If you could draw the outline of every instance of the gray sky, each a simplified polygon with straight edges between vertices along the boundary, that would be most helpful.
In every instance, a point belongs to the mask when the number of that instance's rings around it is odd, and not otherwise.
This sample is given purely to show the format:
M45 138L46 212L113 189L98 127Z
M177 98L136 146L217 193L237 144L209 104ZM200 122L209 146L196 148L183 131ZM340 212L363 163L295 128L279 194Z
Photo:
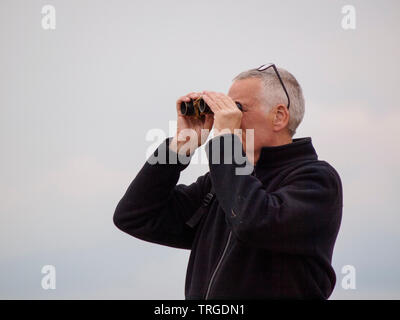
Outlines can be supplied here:
M292 72L303 87L306 103L306 113L295 137L311 137L320 159L328 161L341 175L344 193L343 221L336 245L333 261L338 280L332 299L400 298L399 240L400 222L397 198L400 187L400 115L397 91L400 49L400 1L251 1L133 1L73 0L67 1L1 0L0 5L0 143L1 147L0 168L0 298L76 298L183 299L188 251L159 246L134 239L116 229L111 221L115 206L144 162L151 141L145 141L146 134L152 127L168 131L169 121L175 120L175 100L190 91L209 90L227 92L233 77L241 71L271 62ZM41 268L49 263L57 269L57 290L43 290ZM341 8L348 3L356 8L356 30L343 30ZM41 9L47 3L56 8L56 30L43 30ZM356 290L344 290L341 286L343 265L353 265L356 269ZM189 183L209 169L204 164L193 164L182 173L180 182Z

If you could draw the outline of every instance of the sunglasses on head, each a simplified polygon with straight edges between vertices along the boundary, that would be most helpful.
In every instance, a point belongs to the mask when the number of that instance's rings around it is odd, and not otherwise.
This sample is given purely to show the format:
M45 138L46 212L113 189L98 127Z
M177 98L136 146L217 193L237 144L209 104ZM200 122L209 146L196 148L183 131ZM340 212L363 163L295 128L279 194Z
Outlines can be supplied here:
M274 70L280 82L287 97L288 101L287 107L289 110L290 103L290 99L287 91L285 86L283 82L276 66L272 63L268 64L266 64L262 65L258 68L256 70L261 72L266 70L272 67Z

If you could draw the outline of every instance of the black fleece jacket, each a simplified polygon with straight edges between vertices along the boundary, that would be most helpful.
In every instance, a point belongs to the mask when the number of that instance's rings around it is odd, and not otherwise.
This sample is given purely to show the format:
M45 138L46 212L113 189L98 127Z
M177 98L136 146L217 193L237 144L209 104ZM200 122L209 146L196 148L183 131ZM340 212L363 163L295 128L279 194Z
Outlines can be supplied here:
M332 253L341 222L343 202L342 197L342 183L336 170L326 161L319 160L310 137L293 139L292 143L279 146L263 147L258 161L251 174L238 175L235 170L242 166L235 161L234 152L223 143L223 139L231 137L235 148L243 148L238 136L226 134L211 139L205 147L210 164L210 170L190 185L177 184L181 171L189 165L182 162L163 164L151 162L161 154L165 154L168 162L172 152L168 147L171 138L166 139L143 166L119 203L114 214L114 223L121 230L139 239L168 246L191 250L186 276L185 299L327 299L332 292L336 281L335 273L331 265ZM219 153L222 164L212 164L212 153Z

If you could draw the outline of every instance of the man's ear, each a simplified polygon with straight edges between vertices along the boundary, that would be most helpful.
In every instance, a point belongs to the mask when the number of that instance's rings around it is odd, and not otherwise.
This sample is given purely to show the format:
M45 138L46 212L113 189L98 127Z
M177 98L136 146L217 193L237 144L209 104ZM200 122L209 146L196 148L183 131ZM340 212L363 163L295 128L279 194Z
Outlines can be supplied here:
M286 127L288 123L289 119L289 114L288 110L285 105L279 104L281 105L277 105L274 109L273 122L273 126L274 130L279 131Z

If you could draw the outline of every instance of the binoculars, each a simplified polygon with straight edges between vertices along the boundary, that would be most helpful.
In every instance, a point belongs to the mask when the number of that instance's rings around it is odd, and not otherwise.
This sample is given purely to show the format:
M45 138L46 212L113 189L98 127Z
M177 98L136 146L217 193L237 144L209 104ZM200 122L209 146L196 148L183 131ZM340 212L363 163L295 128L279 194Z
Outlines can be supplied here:
M203 99L203 98L200 97L194 100L192 99L188 102L183 101L180 106L180 110L182 115L188 116L192 116L200 119L203 115L208 114L213 114L212 110L210 108L207 104ZM239 102L235 102L238 108L238 109L242 111L242 106Z

